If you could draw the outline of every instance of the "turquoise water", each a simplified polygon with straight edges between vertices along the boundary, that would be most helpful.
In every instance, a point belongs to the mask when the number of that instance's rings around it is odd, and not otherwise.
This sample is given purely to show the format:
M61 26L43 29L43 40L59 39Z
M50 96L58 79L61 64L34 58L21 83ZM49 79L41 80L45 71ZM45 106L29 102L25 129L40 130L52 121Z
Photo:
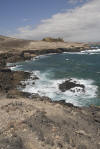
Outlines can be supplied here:
M18 63L17 63L16 67L12 67L13 70L22 70L26 71L33 72L33 73L30 79L26 81L26 88L25 88L21 90L26 91L32 93L37 93L41 95L42 96L47 96L51 98L53 100L64 100L78 106L88 106L92 104L99 105L100 105L100 51L98 48L98 50L82 52L80 53L72 53L54 54L37 57L38 58L29 61ZM64 81L64 80L68 79L71 78L81 84L85 84L85 93L81 92L77 93L72 93L71 91L67 91L62 93L59 89L58 85ZM36 81L34 86L32 83L32 78L33 74L35 74L41 79L37 80Z

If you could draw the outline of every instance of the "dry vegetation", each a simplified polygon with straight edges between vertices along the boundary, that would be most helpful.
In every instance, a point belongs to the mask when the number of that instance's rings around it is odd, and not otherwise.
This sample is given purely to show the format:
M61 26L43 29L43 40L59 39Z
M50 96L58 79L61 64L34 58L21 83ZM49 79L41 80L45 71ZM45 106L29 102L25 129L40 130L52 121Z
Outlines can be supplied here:
M41 100L38 98L33 98L32 100L20 98L21 99L7 99L1 98L0 101L0 149L100 149L100 108L90 107L92 108L82 108L84 109L74 107L72 106L63 105L59 103L55 103L44 100L46 99Z
M56 38L47 37L42 39L44 40L42 41L51 42L63 42L65 41L61 38L60 37Z

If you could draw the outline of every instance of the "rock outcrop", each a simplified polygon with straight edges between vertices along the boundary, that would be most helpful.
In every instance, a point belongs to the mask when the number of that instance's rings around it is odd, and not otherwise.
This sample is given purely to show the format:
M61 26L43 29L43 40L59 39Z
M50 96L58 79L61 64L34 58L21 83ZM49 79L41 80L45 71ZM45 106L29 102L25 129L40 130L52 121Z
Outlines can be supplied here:
M81 89L84 93L85 91L85 86L82 84L80 84L75 81L71 79L64 81L63 83L59 84L59 89L63 92L67 91L68 90L72 91L70 90L76 87L82 88Z
M14 90L16 90L18 85L20 84L20 81L27 79L30 77L30 73L21 71L12 72L11 70L7 68L2 68L4 69L0 69L0 92L7 93L9 93L9 91Z

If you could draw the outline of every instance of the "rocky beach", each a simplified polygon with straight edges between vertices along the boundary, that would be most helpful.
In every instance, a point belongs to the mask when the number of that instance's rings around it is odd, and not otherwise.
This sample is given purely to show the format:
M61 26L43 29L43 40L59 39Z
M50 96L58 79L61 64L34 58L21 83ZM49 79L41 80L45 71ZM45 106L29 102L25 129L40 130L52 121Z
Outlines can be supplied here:
M56 42L55 42L24 40L13 38L8 37L0 36L0 148L3 149L100 149L100 107L92 105L89 107L80 107L74 106L70 103L65 103L64 101L60 101L52 102L50 98L37 95L32 95L26 92L26 93L22 92L18 90L18 86L22 86L21 81L27 80L32 75L28 72L20 71L12 71L7 67L7 63L11 63L28 60L37 56L47 54L53 53L74 52L78 52L90 49L90 45L83 43ZM65 82L58 87L63 91L64 91L72 86L76 86L81 87L84 91L84 85L75 83L68 81L68 87ZM34 74L33 80L39 79Z

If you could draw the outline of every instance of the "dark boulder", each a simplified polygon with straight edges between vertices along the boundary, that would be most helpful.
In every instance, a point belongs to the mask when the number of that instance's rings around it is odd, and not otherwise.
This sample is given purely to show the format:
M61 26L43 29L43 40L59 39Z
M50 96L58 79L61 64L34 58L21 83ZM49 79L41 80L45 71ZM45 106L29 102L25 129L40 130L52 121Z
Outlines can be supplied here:
M4 69L0 69L0 72L8 72L6 73L11 72L11 69L7 68L2 68Z
M20 85L20 81L23 81L29 78L30 77L30 73L29 72L17 71L16 72L9 70L11 69L6 68L2 69L0 71L0 92L4 92L9 93L7 92L13 89L15 89L19 86L17 85Z
M59 89L63 92L64 92L73 88L78 87L82 88L83 91L85 91L85 86L82 84L77 83L76 81L72 81L72 79L70 79L65 81L61 84L59 84Z

